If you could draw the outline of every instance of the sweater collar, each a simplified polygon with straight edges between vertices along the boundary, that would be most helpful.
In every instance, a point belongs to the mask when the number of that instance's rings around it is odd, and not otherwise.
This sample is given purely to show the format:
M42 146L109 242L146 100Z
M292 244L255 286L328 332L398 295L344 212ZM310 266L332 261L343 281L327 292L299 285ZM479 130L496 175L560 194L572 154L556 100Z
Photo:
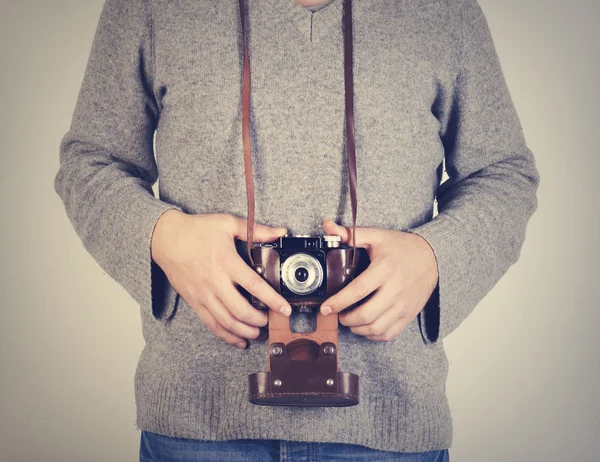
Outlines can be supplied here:
M278 25L291 29L294 33L301 41L315 44L329 41L333 41L342 35L343 9L343 0L333 0L322 8L314 12L299 3L295 0L264 0L272 13L281 21ZM353 8L353 13L356 18L356 8Z

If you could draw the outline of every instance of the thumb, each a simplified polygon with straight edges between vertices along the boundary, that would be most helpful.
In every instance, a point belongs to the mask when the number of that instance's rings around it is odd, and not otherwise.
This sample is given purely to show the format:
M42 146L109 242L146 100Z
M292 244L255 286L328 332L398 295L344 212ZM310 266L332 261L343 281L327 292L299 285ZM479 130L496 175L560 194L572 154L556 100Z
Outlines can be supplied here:
M253 242L270 242L288 233L288 229L281 227L273 227L257 223L254 223L253 232ZM247 232L247 219L236 216L236 229L233 235L241 240L248 241Z
M288 231L286 228L278 227L271 227L266 225L254 223L253 240L255 242L269 242L274 240L288 233Z

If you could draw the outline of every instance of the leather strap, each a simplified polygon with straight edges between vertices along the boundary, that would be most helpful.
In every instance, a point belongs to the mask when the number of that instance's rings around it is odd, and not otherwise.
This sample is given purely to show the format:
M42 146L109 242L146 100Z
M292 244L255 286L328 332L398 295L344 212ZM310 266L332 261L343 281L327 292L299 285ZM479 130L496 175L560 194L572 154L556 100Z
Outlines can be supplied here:
M251 82L250 73L250 66L247 47L246 14L245 0L239 0L240 13L241 17L243 37L244 58L243 73L242 100L242 134L244 150L244 163L246 180L247 200L248 213L247 218L247 250L251 264L254 266L254 262L252 256L251 251L253 239L254 223L254 189L250 133L250 86Z
M345 84L346 129L348 174L351 196L351 201L353 221L352 242L353 251L352 268L356 268L356 260L357 256L355 231L356 225L357 203L357 182L356 165L355 142L354 109L353 74L353 51L352 18L352 5L351 0L344 0L343 6L344 26L344 52Z
M351 0L343 0L344 32L344 67L345 89L346 129L346 146L349 184L350 188L353 223L352 239L353 255L351 266L355 269L357 256L355 231L356 227L357 201L357 186L355 140L354 113L353 71L352 6ZM254 266L251 250L253 242L254 220L254 189L250 132L250 89L251 85L250 66L247 47L246 16L245 0L239 0L240 15L242 24L244 57L242 95L242 134L244 149L244 161L248 209L247 220L247 252L252 266Z

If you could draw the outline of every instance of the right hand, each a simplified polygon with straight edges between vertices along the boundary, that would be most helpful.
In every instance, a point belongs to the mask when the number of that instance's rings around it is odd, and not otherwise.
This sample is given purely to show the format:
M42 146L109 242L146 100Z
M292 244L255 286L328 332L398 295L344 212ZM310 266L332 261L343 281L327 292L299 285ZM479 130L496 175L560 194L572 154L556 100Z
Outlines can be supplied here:
M207 328L224 341L240 348L247 348L246 339L254 339L260 336L260 328L268 324L268 315L250 304L238 290L235 284L239 284L270 308L287 316L292 312L282 311L282 307L289 307L289 303L243 260L236 250L234 239L238 238L247 241L247 220L231 214L187 214L176 209L168 209L157 221L151 240L152 259L161 267L172 286L196 313ZM275 228L255 223L253 237L253 242L271 242L288 233L285 228Z

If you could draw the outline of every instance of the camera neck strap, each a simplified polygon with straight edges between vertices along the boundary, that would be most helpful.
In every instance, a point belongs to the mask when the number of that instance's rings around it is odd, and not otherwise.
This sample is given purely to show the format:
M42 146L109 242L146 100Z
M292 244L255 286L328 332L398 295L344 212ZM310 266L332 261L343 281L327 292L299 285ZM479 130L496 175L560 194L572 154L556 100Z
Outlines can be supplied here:
M350 188L353 224L352 239L353 254L352 263L352 268L356 268L356 239L355 234L357 206L357 193L354 117L353 69L352 65L353 51L352 28L352 7L351 0L342 0L344 22L343 26L344 40L344 67L345 89L346 129L346 144L349 184ZM245 0L239 0L240 16L242 25L244 56L242 93L242 134L244 150L244 165L245 171L248 209L247 222L247 249L251 264L254 265L251 250L253 242L254 218L254 188L250 134L250 66L247 47L246 18Z

